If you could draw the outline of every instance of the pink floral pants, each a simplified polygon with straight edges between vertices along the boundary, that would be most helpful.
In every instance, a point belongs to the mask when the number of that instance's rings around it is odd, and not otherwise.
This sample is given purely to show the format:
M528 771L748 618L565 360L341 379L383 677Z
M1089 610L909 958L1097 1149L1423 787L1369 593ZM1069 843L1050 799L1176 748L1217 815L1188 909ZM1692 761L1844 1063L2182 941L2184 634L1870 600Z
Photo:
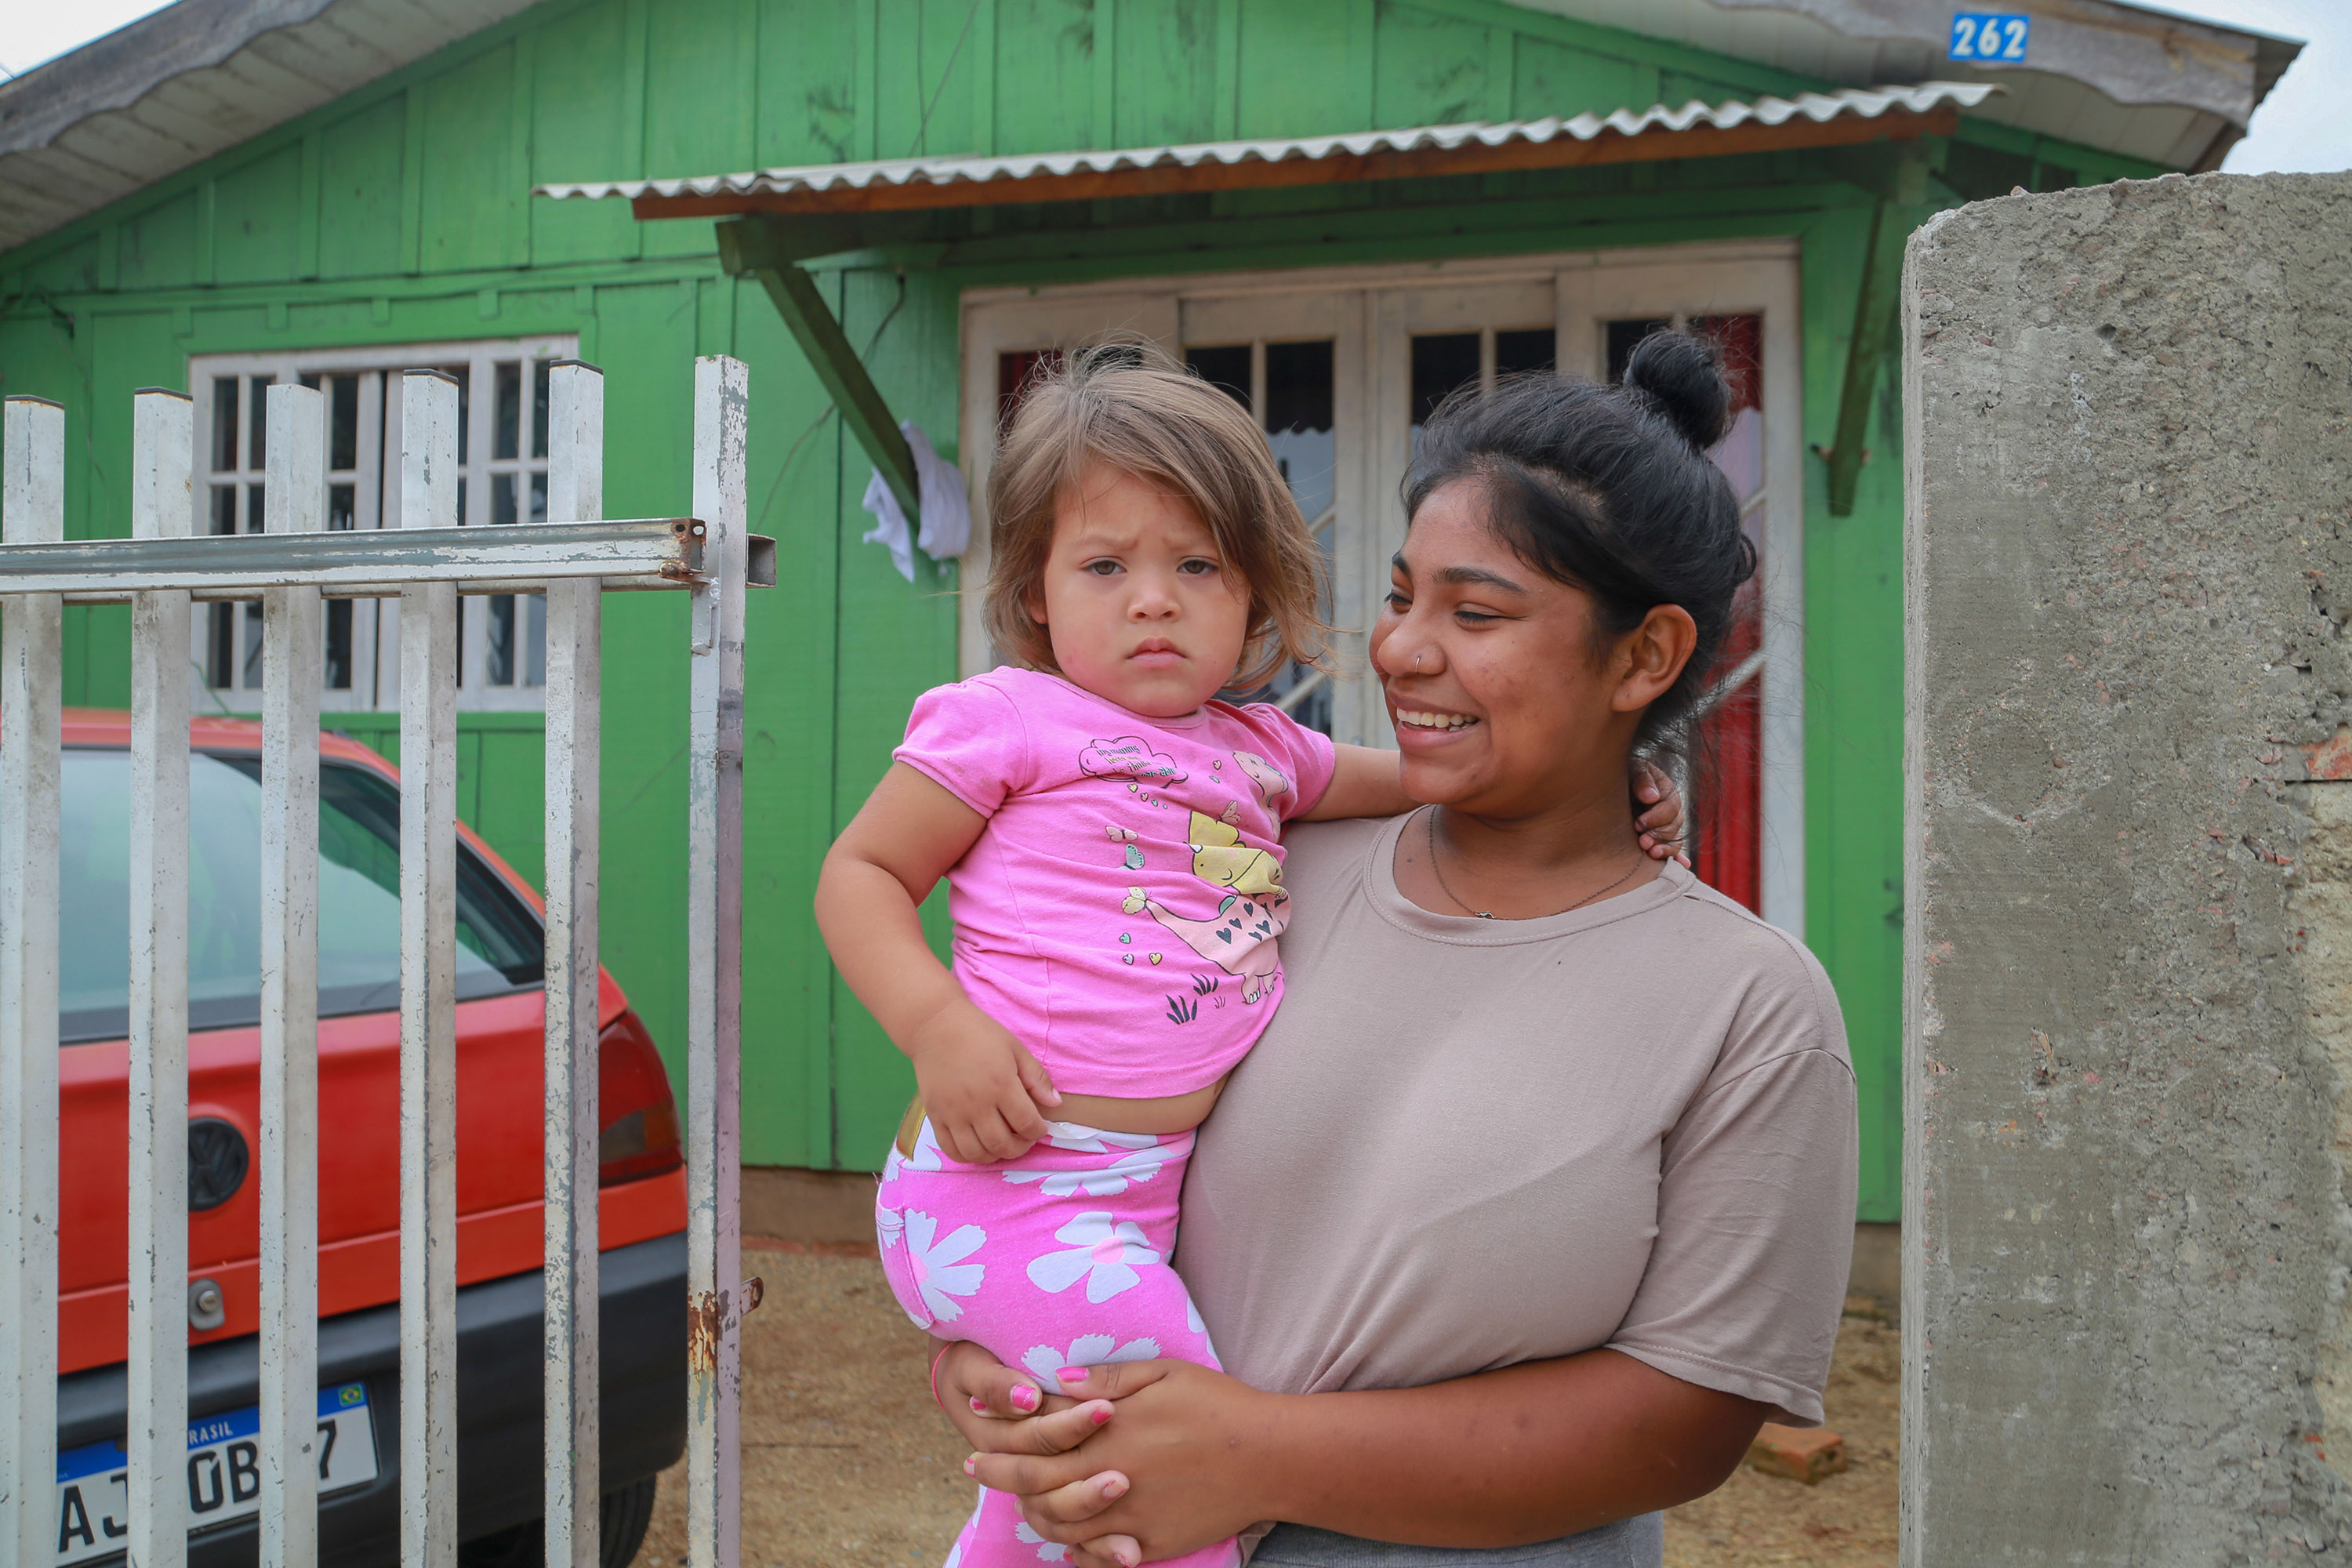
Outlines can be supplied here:
M1048 1393L1062 1393L1061 1369L1166 1357L1219 1366L1203 1324L1168 1259L1175 1241L1181 1185L1194 1134L1159 1136L1103 1131L1066 1122L1049 1122L1049 1138L1015 1161L968 1166L945 1156L926 1120L908 1155L891 1151L877 1195L877 1226L882 1262L898 1302L917 1325L943 1339L977 1342L1008 1365L1024 1369ZM977 1509L947 1559L946 1568L1002 1568L1064 1560L1067 1548L1045 1542L1022 1520L1015 1499L982 1489ZM1229 1568L1240 1560L1234 1541L1173 1559L1184 1568Z

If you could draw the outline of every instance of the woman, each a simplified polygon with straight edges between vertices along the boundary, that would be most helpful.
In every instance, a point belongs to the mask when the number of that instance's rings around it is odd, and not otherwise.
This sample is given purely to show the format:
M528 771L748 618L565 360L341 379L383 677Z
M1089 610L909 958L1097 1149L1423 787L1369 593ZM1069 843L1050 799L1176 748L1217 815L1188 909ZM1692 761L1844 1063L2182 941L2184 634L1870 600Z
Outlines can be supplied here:
M1727 484L1704 453L1725 429L1728 398L1702 341L1664 332L1643 342L1618 388L1547 376L1453 401L1428 425L1391 596L1370 639L1417 812L1293 829L1286 876L1297 912L1284 945L1289 999L1202 1131L1184 1194L1181 1267L1229 1372L1156 1360L1060 1374L1085 1401L1054 1400L972 1345L955 1346L937 1370L943 1405L978 1450L971 1469L986 1486L1020 1494L1042 1557L1094 1565L1169 1557L1276 1519L1254 1561L1264 1564L1659 1563L1662 1509L1711 1491L1735 1467L1763 1419L1817 1424L1845 1284L1856 1169L1853 1080L1835 997L1810 953L1675 866L1648 859L1625 820L1628 755L1671 741L1691 717L1754 560Z

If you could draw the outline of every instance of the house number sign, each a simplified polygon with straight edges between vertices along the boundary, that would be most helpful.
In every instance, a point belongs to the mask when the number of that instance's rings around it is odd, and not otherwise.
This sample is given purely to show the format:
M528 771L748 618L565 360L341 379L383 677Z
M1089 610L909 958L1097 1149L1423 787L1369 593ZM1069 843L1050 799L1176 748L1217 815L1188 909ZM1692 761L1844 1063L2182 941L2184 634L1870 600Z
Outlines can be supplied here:
M2031 16L2024 14L1985 12L1958 12L1953 16L1948 58L1957 61L2021 62L2027 58Z

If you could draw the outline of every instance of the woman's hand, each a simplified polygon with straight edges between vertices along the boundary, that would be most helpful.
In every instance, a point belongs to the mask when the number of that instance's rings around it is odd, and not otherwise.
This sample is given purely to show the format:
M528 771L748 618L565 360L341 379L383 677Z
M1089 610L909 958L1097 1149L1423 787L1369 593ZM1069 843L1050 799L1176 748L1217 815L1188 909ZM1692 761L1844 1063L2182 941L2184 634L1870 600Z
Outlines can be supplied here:
M1045 1542L1069 1543L1076 1568L1124 1568L1201 1547L1269 1518L1408 1544L1496 1547L1549 1540L1705 1496L1734 1471L1769 1407L1684 1382L1614 1350L1601 1349L1409 1389L1276 1396L1188 1363L1160 1361L1105 1365L1065 1384L1096 1397L1062 1402L972 1346L957 1347L941 1367L941 1396L978 1448L967 1469L987 1487L1020 1495L1024 1519ZM1014 1419L1027 1398L1038 1398L1044 1415Z
M1685 848L1684 799L1671 776L1650 762L1637 759L1632 763L1632 786L1635 803L1647 808L1637 812L1635 822L1643 849L1656 860L1675 859L1686 867L1692 863Z
M1162 1361L1104 1364L1087 1371L1082 1383L1065 1372L1064 1387L1091 1396L1067 1411L1027 1423L1028 1435L975 1455L969 1469L986 1488L1020 1494L1024 1519L1045 1541L1072 1546L1071 1562L1084 1568L1129 1568L1145 1558L1163 1560L1212 1544L1271 1515L1264 1482L1286 1458L1270 1438L1278 1402L1226 1375L1183 1361Z
M961 1436L977 1450L965 1463L966 1473L977 1477L983 1455L1043 1457L1070 1454L1112 1419L1114 1405L1109 1398L1080 1400L1043 1393L1033 1377L1003 1364L979 1344L961 1341L941 1352L935 1384L941 1407ZM1115 1501L1127 1490L1127 1479L1114 1470L1088 1475L1076 1488L1063 1488L1058 1506L1076 1522ZM1066 1560L1076 1568L1136 1568L1141 1550L1131 1537L1113 1533L1072 1547Z

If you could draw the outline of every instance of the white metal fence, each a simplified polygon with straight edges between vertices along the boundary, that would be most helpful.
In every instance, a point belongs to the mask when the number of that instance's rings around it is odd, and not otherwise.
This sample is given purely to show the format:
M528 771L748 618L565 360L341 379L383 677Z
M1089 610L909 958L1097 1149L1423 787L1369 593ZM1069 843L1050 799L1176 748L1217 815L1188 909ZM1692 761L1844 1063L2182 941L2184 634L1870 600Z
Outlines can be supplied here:
M597 968L601 595L620 588L691 593L688 942L688 1424L690 1563L731 1568L739 1557L740 1228L738 1219L742 629L757 542L746 532L746 367L715 356L696 362L691 518L604 521L602 374L565 361L550 384L550 523L455 528L457 386L437 371L404 373L398 529L326 532L323 396L297 384L270 386L265 532L194 537L190 400L154 389L135 395L131 538L64 542L64 411L40 398L7 398L0 445L0 1568L48 1568L56 1558L61 610L71 602L132 605L128 1412L129 1562L135 1568L180 1568L187 1555L187 1025L191 602L259 600L264 608L259 1329L260 1564L305 1568L317 1561L317 920L322 597L400 599L400 1552L404 1568L452 1568L457 1559L455 1076L456 608L461 594L547 591L545 1032L545 1522L547 1563L592 1568L599 1562Z

